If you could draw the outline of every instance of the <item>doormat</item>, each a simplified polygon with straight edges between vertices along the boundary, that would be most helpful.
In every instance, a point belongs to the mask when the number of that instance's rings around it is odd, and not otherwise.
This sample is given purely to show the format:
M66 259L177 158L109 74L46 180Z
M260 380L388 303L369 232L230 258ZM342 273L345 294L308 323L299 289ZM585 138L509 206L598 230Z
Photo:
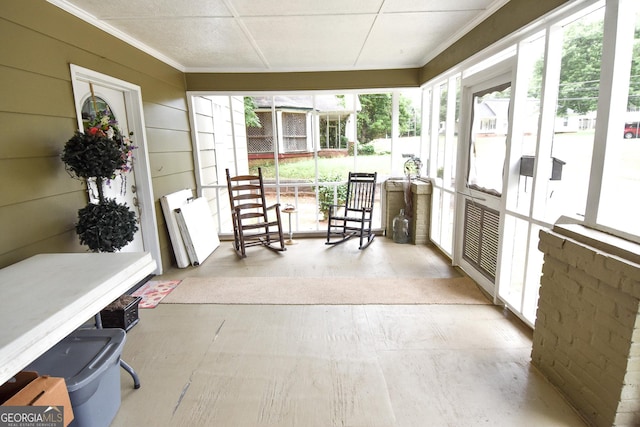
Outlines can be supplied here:
M176 288L181 282L181 280L174 280L170 281L149 281L132 293L133 296L140 296L142 299L139 304L139 308L155 308L160 302L164 298Z
M428 304L491 304L490 300L481 292L477 284L469 277L437 278L389 278L321 277L189 277L184 279L180 287L161 303L164 304L252 304L301 305Z

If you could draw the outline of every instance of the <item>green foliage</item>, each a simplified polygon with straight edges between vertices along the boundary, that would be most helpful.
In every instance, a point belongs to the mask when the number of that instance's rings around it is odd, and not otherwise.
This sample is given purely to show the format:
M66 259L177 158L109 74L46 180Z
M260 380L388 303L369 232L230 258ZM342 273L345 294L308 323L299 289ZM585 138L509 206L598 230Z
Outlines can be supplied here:
M558 100L558 115L565 115L569 109L580 114L596 110L598 97L602 48L603 26L601 21L583 25L577 24L569 27L565 35L561 65L560 86Z
M633 47L633 50L631 66L631 73L628 103L628 111L636 111L640 110L640 25L636 25L635 40Z
M362 108L357 117L358 140L366 143L378 138L386 137L390 134L391 128L391 112L392 114L391 94L365 94L359 96Z
M602 21L587 23L576 23L568 27L564 37L558 100L558 116L566 115L569 110L581 114L596 111L599 91L600 73L603 39L603 25ZM629 111L640 108L640 43L636 42L633 47L628 104ZM542 59L536 62L531 85L530 96L539 99L544 64ZM635 40L640 39L640 28L636 28Z
M421 126L420 113L412 104L412 100L401 95L399 99L399 126L400 136L421 135Z
M375 155L375 147L371 144L365 143L367 144L358 143L357 148L358 146L358 155ZM348 150L348 154L350 155L354 155L354 150L353 145L351 145Z
M388 93L383 93L379 94L365 94L359 95L360 102L362 107L361 111L357 114L358 134L358 140L366 143L378 138L386 138L391 134L392 124L392 94ZM401 95L399 101L399 129L400 135L406 135L410 130L415 128L415 121L418 115L412 105L411 100Z
M245 119L245 123L247 127L257 127L261 129L262 125L259 118L255 112L256 105L252 97L244 97L244 105Z
M320 185L318 189L320 211L326 219L328 217L329 207L334 204L334 186L324 186ZM345 183L337 186L337 204L345 204L347 193L347 184ZM319 182L338 182L342 180L341 175L337 174L332 176L323 176L319 178Z
M126 204L119 204L113 199L107 199L97 204L89 204L78 211L78 222L76 225L76 231L79 237L81 244L86 244L93 252L114 252L122 248L132 241L135 233L138 229L136 221L135 213L128 208Z
M320 147L325 148L339 149L346 148L348 143L348 138L345 136L347 123L346 116L339 120L335 118L330 120L326 115L324 116L320 116L319 120L320 138ZM327 129L329 127L332 129Z
M62 160L66 165L68 171L80 178L101 177L110 178L114 176L116 170L126 167L127 161L126 152L124 152L122 144L116 140L97 134L93 135L76 131L74 135L65 145L62 155Z
M311 183L315 181L316 173L316 161L317 163L318 177L327 176L340 176L342 180L346 181L349 171L355 171L354 157L346 156L348 157L324 158L315 159L311 158L302 159L295 161L289 161L285 163L280 163L278 170L280 179L284 179L300 181L305 181ZM362 156L358 158L357 165L357 170L362 171L376 171L380 174L391 174L391 155L375 155L373 156ZM260 161L259 165L262 169L264 179L275 179L275 167L272 161ZM250 168L250 173L257 173L257 164L252 161Z

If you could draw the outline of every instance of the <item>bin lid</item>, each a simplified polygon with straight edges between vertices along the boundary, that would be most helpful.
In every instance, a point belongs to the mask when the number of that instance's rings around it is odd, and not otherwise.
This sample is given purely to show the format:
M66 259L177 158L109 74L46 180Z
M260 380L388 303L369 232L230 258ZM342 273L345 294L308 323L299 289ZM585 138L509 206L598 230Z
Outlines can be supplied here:
M73 332L29 365L26 369L35 371L42 375L47 375L64 378L69 392L81 389L86 385L103 374L111 365L119 360L126 338L125 330L115 328L113 329L79 329Z

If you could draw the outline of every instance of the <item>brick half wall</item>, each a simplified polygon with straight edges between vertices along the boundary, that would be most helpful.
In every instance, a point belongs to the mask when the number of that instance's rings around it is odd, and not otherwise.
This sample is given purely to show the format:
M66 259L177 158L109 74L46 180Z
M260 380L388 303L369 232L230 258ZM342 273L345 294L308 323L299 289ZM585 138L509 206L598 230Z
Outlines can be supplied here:
M383 199L383 225L387 237L393 239L393 220L400 211L400 209L405 209L405 213L409 219L410 223L410 242L417 245L430 243L430 226L432 187L431 182L422 180L414 180L410 182L411 198L411 211L406 211L407 207L405 201L405 185L408 183L400 179L393 178L385 181L383 187L382 199Z
M540 232L539 248L544 254L544 260L537 316L533 338L532 363L555 385L590 424L598 426L640 425L640 334L638 330L640 289L640 246L579 225L561 225Z

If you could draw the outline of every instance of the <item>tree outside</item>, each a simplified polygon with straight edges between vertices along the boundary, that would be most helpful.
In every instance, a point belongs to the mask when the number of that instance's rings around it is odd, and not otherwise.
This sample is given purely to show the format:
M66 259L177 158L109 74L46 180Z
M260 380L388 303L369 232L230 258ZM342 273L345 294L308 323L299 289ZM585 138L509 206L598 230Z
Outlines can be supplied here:
M358 139L361 143L366 144L378 138L386 138L391 135L392 125L392 94L388 93L382 93L378 94L361 94L359 97L362 108L358 115ZM409 98L400 95L399 106L399 131L401 136L408 136L413 132L414 135L420 135L420 124L418 118L419 114Z
M596 111L599 90L603 32L603 20L592 22L576 23L567 27L564 37L558 100L557 116L565 116L569 112L580 114ZM640 43L636 42L633 48L628 104L627 111L635 111L640 110ZM534 82L531 87L540 89L541 85L543 65L542 59L537 62L533 76ZM538 89L529 93L533 97L539 100L540 94ZM634 39L640 40L640 27L637 27Z

